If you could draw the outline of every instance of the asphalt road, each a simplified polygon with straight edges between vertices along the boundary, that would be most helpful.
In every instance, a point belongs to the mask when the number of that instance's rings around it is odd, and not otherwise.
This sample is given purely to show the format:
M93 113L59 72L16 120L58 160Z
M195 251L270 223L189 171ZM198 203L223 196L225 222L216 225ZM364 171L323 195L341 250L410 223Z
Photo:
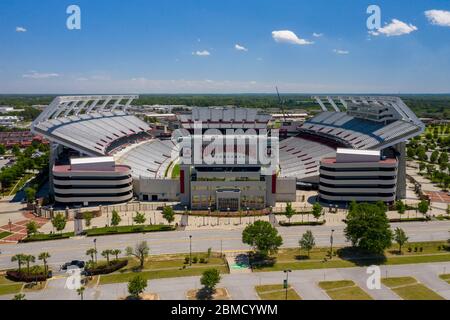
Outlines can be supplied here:
M150 254L189 253L189 235L192 235L192 252L206 251L209 247L218 252L223 251L245 250L250 248L241 241L242 228L231 230L216 229L189 231L180 231L138 234L117 235L97 237L97 249L99 253L104 249L123 249L128 246L134 246L137 242L145 240L149 243ZM30 243L7 245L0 245L0 270L17 266L11 262L11 257L18 253L32 254L36 256L41 252L49 252L51 256L49 263L53 266L57 266L74 259L89 259L85 254L86 250L94 246L93 237L82 238ZM330 245L330 239L331 229L335 230L333 239L336 246L348 244L343 234L344 226L317 226L315 227L286 227L278 229L283 238L283 247L298 247L298 240L307 229L312 230L315 237L317 246L325 246ZM400 227L408 234L410 242L447 240L450 236L450 221L434 221L421 223L417 222L408 222L392 224L392 228Z

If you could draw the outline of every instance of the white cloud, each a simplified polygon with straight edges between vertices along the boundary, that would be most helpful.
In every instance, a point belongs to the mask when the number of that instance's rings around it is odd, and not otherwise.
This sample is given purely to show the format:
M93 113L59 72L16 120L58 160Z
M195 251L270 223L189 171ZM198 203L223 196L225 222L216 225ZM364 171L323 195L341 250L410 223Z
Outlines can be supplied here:
M438 10L427 10L429 11L425 11L425 15L431 24L440 26L449 27L450 27L450 11Z
M275 41L279 43L287 43L299 45L308 45L313 44L313 42L303 39L299 38L295 33L289 30L280 30L278 31L274 31L272 32L272 36Z
M23 78L34 79L46 79L50 78L59 77L59 74L55 73L41 73L34 71L29 72L31 73L23 74L22 76Z
M392 36L399 36L407 34L411 34L410 33L418 30L418 28L412 24L408 24L397 19L392 19L391 23L387 24L383 27L378 29L377 31L370 31L368 32L372 35L377 36L381 34L389 37Z
M200 56L209 56L210 54L210 52L206 50L201 50L203 51L198 51L192 52L193 55Z
M314 37L318 38L323 36L323 33L318 33L314 32L313 35Z
M23 27L19 26L17 27L16 28L16 32L21 32L19 33L27 32L27 29Z
M350 52L346 50L334 49L333 52L337 53L335 54L344 55L348 55Z
M246 51L247 53L248 49L247 48L238 44L235 44L235 49L239 51Z

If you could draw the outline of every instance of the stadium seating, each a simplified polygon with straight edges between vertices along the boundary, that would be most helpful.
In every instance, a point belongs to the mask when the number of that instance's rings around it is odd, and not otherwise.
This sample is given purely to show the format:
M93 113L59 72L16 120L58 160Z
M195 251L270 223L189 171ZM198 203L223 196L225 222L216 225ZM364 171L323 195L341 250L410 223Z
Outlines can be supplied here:
M172 161L171 156L173 150L177 150L177 146L170 140L163 140L155 139L131 146L129 149L123 151L121 154L116 157L117 162L121 164L126 164L132 168L132 174L134 178L138 178L142 177L149 178L164 178L167 169Z
M37 125L35 129L39 130L43 135L53 137L72 144L79 145L97 155L104 155L108 154L109 146L117 140L148 132L151 128L145 122L132 115L128 115L121 111L116 113L109 112L75 115L48 120Z
M348 147L359 149L376 149L388 143L394 142L409 134L416 132L419 128L413 123L402 120L398 120L386 125L385 123L366 120L350 116L346 113L342 112L332 112L326 111L309 120L299 128L303 131L322 136L327 136L343 143Z
M285 177L296 177L300 179L312 176L318 176L320 160L325 157L330 157L335 155L335 148L324 143L315 138L313 139L309 137L292 137L280 142L280 152L279 154L281 171L280 176Z

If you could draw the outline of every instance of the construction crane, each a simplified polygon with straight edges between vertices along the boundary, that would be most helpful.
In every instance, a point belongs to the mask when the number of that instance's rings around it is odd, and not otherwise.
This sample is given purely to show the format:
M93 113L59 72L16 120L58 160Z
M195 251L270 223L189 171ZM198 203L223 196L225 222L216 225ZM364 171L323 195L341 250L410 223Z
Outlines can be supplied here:
M276 90L279 102L280 107L283 117L283 124L287 122L286 118L286 114L284 108L284 102L281 98L280 94L279 93L278 87L276 85Z

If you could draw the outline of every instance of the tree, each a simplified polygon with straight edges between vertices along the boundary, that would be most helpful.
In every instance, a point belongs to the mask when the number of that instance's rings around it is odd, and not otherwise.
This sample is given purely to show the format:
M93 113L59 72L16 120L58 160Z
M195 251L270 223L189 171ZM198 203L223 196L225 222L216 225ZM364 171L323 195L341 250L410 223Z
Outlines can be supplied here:
M430 161L431 163L435 163L437 161L439 154L439 152L435 150L435 152L434 150L430 156Z
M136 212L136 214L133 218L133 221L137 224L144 224L146 222L146 218L144 214L139 212Z
M0 155L4 155L6 152L6 147L2 144L0 144Z
M76 290L78 295L79 295L81 300L83 300L84 296L85 287L83 286L82 286Z
M35 256L31 255L25 255L24 258L24 260L27 266L27 274L30 274L30 264L35 262Z
M405 213L406 209L406 205L400 200L399 200L395 202L395 207L397 211L400 215L403 215Z
M427 213L429 209L429 205L427 201L426 200L422 200L418 205L418 211L423 214L427 214Z
M315 239L311 231L309 230L308 230L301 236L303 237L299 240L299 244L302 250L306 250L308 254L308 259L310 256L310 251L314 248L315 244Z
M164 206L162 211L162 215L165 220L169 223L169 226L175 219L175 214L173 208L169 206Z
M11 262L16 262L17 260L18 265L18 269L19 273L21 272L21 268L24 263L25 263L25 259L26 255L22 254L17 254L11 257Z
M25 197L28 203L33 203L36 198L36 191L35 189L31 187L27 187L26 189L25 187Z
M85 221L85 223L86 227L90 227L91 226L91 222L94 216L94 214L92 212L88 211L83 213L83 218Z
M48 259L52 256L47 252L43 252L38 255L38 259L43 261L44 266L45 274L48 274L48 267L47 263Z
M53 217L51 221L53 226L57 231L61 231L64 230L67 221L65 216L61 213L58 213Z
M419 164L419 168L420 172L424 171L426 168L426 164L424 162L420 162Z
M253 247L257 252L263 256L277 252L278 248L282 245L283 241L281 236L278 233L277 229L272 226L269 222L265 221L257 221L252 224L247 226L244 230L242 235L242 239L243 243L247 244Z
M19 293L17 294L15 294L12 300L26 300L25 295L26 294Z
M31 220L26 224L27 234L29 236L34 234L37 233L38 229L38 226L36 222Z
M322 206L319 204L321 203L315 202L312 208L312 214L316 220L318 220L322 214L322 210L323 210Z
M14 145L13 145L12 149L12 153L17 157L19 154L20 156L20 146L16 144Z
M87 250L86 253L87 256L90 256L92 264L94 264L94 256L96 255L97 251L95 248L91 248Z
M386 212L376 205L365 203L361 203L354 206L349 212L346 222L346 227L344 231L347 240L351 241L353 246L369 253L383 253L385 249L391 246L392 240L392 232L389 225L389 221L386 215Z
M132 247L128 247L126 248L126 252L127 256L133 256L140 260L140 264L141 270L144 266L145 260L149 253L149 249L148 245L146 241L142 241L135 246L134 251Z
M216 286L220 281L221 279L219 271L216 269L209 269L204 271L200 280L200 283L203 285L207 292L211 293L214 292Z
M416 152L416 150L412 147L408 147L407 150L407 155L409 158L413 158L415 156Z
M289 222L290 222L291 219L296 213L295 209L293 209L292 204L291 202L288 202L286 206L285 216L287 217Z
M118 259L119 261L118 255L119 257L119 253L120 255L122 251L119 249L113 249L112 251L111 249L111 254L115 256L117 261Z
M122 219L121 218L119 214L116 210L113 210L112 213L111 221L111 225L115 227L119 225Z
M111 264L110 263L109 257L112 253L111 251L113 250L108 249L107 250L103 250L101 253L102 256L106 258L107 262L107 265Z
M399 251L401 255L402 253L402 247L408 240L408 238L406 234L403 229L397 227L394 231L394 238L395 242L399 245Z
M140 276L138 275L131 279L128 284L128 291L131 297L138 299L141 293L143 293L147 286L147 281Z

